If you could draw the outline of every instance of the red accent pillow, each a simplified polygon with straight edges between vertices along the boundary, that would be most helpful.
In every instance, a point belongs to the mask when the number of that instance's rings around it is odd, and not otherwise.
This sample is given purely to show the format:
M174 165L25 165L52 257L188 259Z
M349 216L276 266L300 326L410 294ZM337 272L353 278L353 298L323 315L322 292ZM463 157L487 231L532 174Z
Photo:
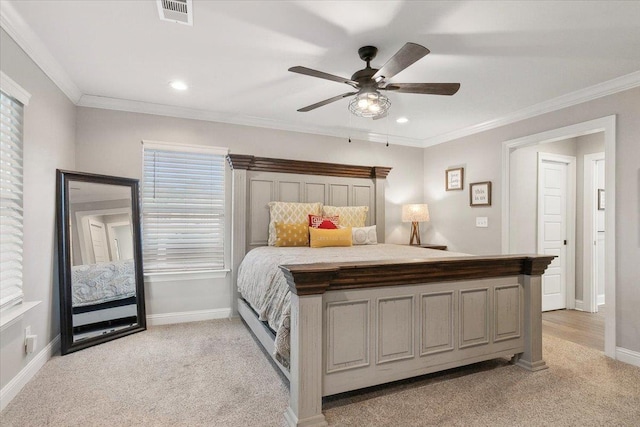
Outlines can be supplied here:
M309 226L314 228L333 229L337 229L339 224L339 216L324 217L317 215L309 214Z
M328 220L325 219L316 228L321 229L338 229L338 228L332 221Z

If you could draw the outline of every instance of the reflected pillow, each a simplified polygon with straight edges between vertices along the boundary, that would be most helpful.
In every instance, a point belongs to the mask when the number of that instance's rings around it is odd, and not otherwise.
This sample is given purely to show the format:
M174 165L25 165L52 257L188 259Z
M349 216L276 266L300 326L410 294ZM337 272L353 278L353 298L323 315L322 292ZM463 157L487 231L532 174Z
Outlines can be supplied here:
M310 245L312 248L331 247L352 246L352 232L350 227L335 229L320 229L309 227L310 241Z

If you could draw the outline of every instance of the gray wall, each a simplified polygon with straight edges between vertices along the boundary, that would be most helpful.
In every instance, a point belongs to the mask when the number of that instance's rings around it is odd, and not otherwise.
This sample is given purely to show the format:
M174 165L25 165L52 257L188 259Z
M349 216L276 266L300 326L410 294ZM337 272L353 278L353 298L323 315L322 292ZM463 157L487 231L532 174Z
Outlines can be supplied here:
M510 173L510 196L511 200L510 213L511 223L515 225L510 231L510 249L512 253L537 253L537 178L538 152L557 154L576 157L576 138L554 142L525 147L514 150L511 154ZM494 194L499 198L501 194Z
M42 301L42 303L25 314L22 319L2 332L0 348L0 387L4 387L46 346L59 334L59 321L57 267L55 231L55 180L56 168L73 169L74 163L76 108L67 98L14 42L4 31L0 29L0 69L32 95L25 112L24 141L24 205L23 290L26 301ZM29 355L24 354L24 330L25 326L31 326L32 333L38 336L35 352Z
M632 89L463 138L448 143L424 149L425 185L425 201L430 204L431 218L428 240L447 242L454 250L480 254L501 252L501 164L502 142L610 115L616 115L616 229L617 345L636 352L640 350L640 294L638 283L640 276L640 217L640 87ZM493 182L493 205L488 208L469 208L468 203L468 182L489 180ZM465 165L465 192L444 192L444 170L451 165ZM489 216L489 229L476 228L474 218L479 215Z
M409 243L409 225L401 222L401 204L421 202L424 194L423 179L423 149L382 144L355 140L351 143L339 138L210 122L90 108L78 108L76 159L77 169L82 171L141 179L142 169L142 140L151 140L228 147L231 153L315 161L376 166L388 166L393 168L386 181L386 242ZM152 316L180 312L223 309L230 307L231 295L231 283L228 277L224 279L200 279L165 281L145 280L147 311Z

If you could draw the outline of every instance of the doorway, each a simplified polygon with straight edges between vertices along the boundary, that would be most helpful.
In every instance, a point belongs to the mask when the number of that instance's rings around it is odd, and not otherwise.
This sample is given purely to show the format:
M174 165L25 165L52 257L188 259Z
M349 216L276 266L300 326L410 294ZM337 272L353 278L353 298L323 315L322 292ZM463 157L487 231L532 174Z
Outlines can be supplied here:
M502 247L505 254L514 253L511 245L513 238L512 233L518 233L518 218L512 218L511 211L513 204L511 198L519 198L519 193L512 195L510 191L511 185L510 181L511 173L511 153L519 148L558 141L571 138L602 132L604 136L605 170L607 189L602 199L605 203L604 220L606 230L615 230L615 115L601 118L504 142L502 156ZM604 343L605 355L616 358L616 315L615 292L616 288L615 267L615 232L610 232L604 242L605 252L604 269L605 294L607 303L605 312ZM538 211L533 206L530 211Z

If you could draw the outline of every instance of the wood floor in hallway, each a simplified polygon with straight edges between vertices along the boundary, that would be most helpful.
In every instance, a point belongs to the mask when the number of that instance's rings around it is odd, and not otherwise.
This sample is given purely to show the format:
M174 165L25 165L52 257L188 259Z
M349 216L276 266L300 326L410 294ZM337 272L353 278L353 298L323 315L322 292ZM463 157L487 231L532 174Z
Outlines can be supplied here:
M604 306L600 306L598 313L591 313L574 310L558 310L545 312L542 314L543 332L565 340L589 347L600 351L604 351Z

